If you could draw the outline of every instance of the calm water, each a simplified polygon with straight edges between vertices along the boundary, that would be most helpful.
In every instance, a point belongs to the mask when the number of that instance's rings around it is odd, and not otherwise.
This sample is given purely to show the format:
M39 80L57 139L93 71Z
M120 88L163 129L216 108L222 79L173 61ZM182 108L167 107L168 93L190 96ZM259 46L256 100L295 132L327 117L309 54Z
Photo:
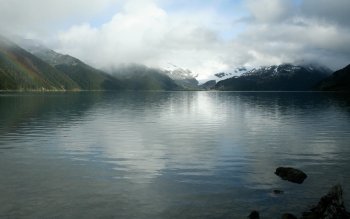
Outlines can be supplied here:
M0 94L0 218L216 218L245 218L253 209L260 210L262 218L280 218L281 213L290 212L299 215L311 205L317 203L320 197L334 184L341 183L344 188L346 204L350 208L350 101L336 95L315 93L250 93L228 92L160 92L86 93L25 94ZM281 165L293 166L304 170L309 176L302 186L283 181L274 175L274 170ZM286 192L280 195L271 194L273 189L280 189Z

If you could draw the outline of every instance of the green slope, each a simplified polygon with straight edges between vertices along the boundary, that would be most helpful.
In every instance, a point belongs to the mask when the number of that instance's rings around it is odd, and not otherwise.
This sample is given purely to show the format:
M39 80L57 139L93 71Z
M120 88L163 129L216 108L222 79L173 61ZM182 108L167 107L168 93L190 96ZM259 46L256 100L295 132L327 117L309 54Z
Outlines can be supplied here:
M51 66L35 56L11 42L0 36L0 90L75 90L80 89L79 85L66 75Z
M22 43L25 48L34 55L38 57L66 75L76 82L83 90L118 90L123 88L123 85L121 81L102 71L96 69L86 64L78 59L68 55L63 55L34 42L30 40L27 40Z
M146 67L147 66L132 64L134 65L125 65L113 70L113 76L114 76L121 80L125 83L125 88L129 90L183 90L183 88L176 84L170 77L160 70Z
M55 68L61 71L72 79L84 90L118 90L123 88L122 82L115 78L101 71L95 69L79 61L77 65L70 65L64 64L56 65Z

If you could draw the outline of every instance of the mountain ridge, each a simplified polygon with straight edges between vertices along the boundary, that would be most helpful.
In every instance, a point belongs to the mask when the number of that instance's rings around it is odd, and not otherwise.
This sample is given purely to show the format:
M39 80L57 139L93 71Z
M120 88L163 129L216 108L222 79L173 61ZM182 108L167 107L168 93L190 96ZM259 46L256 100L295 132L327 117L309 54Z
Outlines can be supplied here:
M336 71L331 75L318 83L315 87L316 90L327 91L350 91L350 64L345 67L341 69Z
M348 91L350 82L350 65L331 74L331 70L326 67L316 64L302 65L282 64L250 69L243 67L235 69L235 74L241 73L241 75L232 77L233 73L227 73L223 72L215 74L216 80L211 80L206 83L199 85L195 75L189 70L184 69L169 63L172 66L164 69L158 69L136 64L125 64L113 69L107 73L97 69L72 56L61 54L40 44L30 40L24 40L20 46L0 36L0 90L35 90L42 91L91 90L211 90L256 91L310 91L314 90L329 91Z
M0 90L62 90L60 91L69 90L80 90L80 88L73 80L42 60L8 40L0 36Z
M220 81L215 85L215 89L222 90L251 91L311 91L314 85L331 74L331 70L325 67L312 65L306 66L300 66L289 64L283 64L279 65L267 66L259 68L255 68L242 74L242 75L233 77L225 80Z
M119 90L124 88L121 81L102 71L94 68L78 59L69 55L64 55L56 52L37 43L33 42L29 40L25 40L22 44L22 46L34 55L38 57L69 77L79 85L82 90Z

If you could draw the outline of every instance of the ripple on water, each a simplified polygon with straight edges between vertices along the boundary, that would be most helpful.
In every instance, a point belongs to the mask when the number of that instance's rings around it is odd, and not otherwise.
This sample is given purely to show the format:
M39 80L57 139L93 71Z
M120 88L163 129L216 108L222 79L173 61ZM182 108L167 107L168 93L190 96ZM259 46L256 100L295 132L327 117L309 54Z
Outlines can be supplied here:
M76 217L91 218L97 217L144 218L245 218L252 209L258 209L265 218L275 218L286 212L298 213L315 202L336 182L343 184L346 203L350 203L350 188L347 184L350 180L350 146L350 106L346 99L320 95L316 93L266 93L204 92L127 92L123 93L92 93L56 95L23 95L0 96L0 207L0 216L35 218L57 217L62 218ZM299 168L307 173L308 177L302 185L295 185L282 180L273 173L278 166L291 166ZM283 194L277 195L273 193L274 188L282 190Z

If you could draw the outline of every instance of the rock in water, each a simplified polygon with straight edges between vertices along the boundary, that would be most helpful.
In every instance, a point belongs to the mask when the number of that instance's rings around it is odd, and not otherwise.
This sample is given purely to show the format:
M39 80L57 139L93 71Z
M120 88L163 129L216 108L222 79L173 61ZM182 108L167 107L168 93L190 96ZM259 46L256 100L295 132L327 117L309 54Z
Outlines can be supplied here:
M297 219L297 217L292 214L286 213L282 215L282 219Z
M307 177L307 175L303 172L300 170L294 168L288 167L278 167L275 172L275 174L279 176L284 180L286 180L295 183L301 184Z
M316 207L312 208L309 212L304 212L302 218L300 219L350 219L350 215L346 210L344 206L344 203L342 193L342 188L340 185L336 185L331 189L327 195L323 196L319 202Z
M283 194L284 192L283 191L278 189L274 189L273 192L273 194Z
M248 217L248 219L260 219L259 212L257 211L252 211Z

